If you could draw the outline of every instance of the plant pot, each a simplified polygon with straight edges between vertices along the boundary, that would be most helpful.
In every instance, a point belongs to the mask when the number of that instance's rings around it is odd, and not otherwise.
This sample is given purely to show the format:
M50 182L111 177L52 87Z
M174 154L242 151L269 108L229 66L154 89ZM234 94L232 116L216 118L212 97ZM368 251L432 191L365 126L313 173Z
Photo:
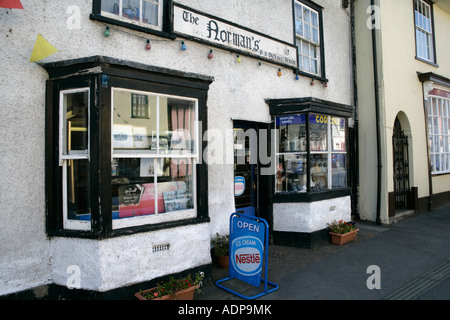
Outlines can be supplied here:
M146 294L155 290L157 288L146 289L148 290L143 290L134 294L135 297L139 300L193 300L195 291L200 286L196 285L189 288L175 292L176 293L166 295L156 298L152 299L148 299L146 298Z
M329 232L331 236L331 240L333 244L339 245L343 245L350 242L354 241L356 238L357 232L360 230L358 229L355 230L347 233L342 234L331 232Z
M217 261L218 267L222 269L228 269L229 267L229 256L218 256L216 257Z

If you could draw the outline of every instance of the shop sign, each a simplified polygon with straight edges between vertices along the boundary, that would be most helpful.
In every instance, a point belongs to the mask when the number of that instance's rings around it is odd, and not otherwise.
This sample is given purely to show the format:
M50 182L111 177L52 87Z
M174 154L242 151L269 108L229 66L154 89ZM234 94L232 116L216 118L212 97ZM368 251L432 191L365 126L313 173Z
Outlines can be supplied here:
M241 176L236 176L235 179L234 188L235 192L235 196L239 196L243 194L245 190L245 178Z
M232 221L230 237L230 276L234 277L257 287L261 284L261 275L264 253L265 227L263 223L253 219L248 218L244 215L237 215Z
M242 298L247 299L254 299L278 290L279 286L272 282L268 281L268 245L269 227L267 221L261 218L241 214L237 213L233 213L230 217L230 253L229 276L215 282L217 286ZM259 287L261 283L264 283L264 291L252 296L246 296L222 284L230 279L238 279L256 287Z
M250 56L276 64L288 67L297 68L298 64L297 59L298 55L296 46L270 37L216 17L213 17L189 8L174 3L173 22L173 33L186 37L190 39L209 44L227 50Z

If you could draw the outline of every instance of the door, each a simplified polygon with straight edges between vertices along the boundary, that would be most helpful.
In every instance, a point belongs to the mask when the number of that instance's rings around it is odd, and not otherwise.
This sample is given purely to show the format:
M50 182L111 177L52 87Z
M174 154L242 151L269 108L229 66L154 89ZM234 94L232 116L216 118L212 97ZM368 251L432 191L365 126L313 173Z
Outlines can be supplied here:
M268 124L244 121L234 121L234 177L235 205L236 211L247 215L260 217L266 219L268 218L268 199L270 194L268 176L261 176L261 166L258 147L259 136L260 130L266 130L266 133L271 131ZM263 138L267 139L269 135L264 135Z
M400 121L396 118L394 126L393 139L393 165L394 169L393 174L394 182L395 204L395 210L407 209L408 204L408 194L410 190L409 183L409 171L408 148L408 137L404 133L401 127Z
M256 216L258 207L258 161L254 159L257 158L257 138L255 128L250 125L239 124L235 124L234 131L234 179L235 201L236 212L238 212L252 216Z

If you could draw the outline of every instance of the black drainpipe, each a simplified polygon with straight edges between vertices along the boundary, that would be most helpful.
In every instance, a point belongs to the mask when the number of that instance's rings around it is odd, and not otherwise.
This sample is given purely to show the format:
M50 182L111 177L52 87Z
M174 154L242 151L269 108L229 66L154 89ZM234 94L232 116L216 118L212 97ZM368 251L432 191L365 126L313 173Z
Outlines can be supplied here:
M356 62L355 30L354 0L350 1L350 11L351 33L352 66L353 76L353 95L355 111L354 114L353 141L354 159L353 161L354 165L353 167L355 171L352 175L353 178L352 183L352 200L353 214L356 220L360 219L358 204L359 190L359 140L358 136L359 132L358 109L357 79ZM344 7L349 3L345 2Z
M381 158L380 135L379 112L379 93L377 65L377 48L375 28L376 24L372 24L372 50L373 58L374 80L375 106L376 118L377 147L377 202L376 223L381 225L380 213L381 191L381 173L382 165ZM374 8L374 0L371 0L371 7ZM373 16L374 20L377 16ZM374 13L372 10L372 14Z

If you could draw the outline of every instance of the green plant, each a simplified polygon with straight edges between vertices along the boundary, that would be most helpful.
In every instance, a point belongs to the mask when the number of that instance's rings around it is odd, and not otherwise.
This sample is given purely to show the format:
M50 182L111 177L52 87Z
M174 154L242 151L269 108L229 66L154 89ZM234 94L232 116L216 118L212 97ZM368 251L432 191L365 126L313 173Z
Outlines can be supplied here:
M162 282L155 287L154 290L145 293L141 290L140 292L145 298L150 300L154 299L159 298L166 295L174 294L175 292L190 288L197 285L201 288L204 276L205 276L203 272L195 273L195 277L193 279L191 274L185 277L179 278L174 278L172 275L167 282Z
M228 256L229 254L229 235L220 236L217 232L216 234L216 238L212 240L212 244L215 256Z
M335 233L342 234L343 234L356 230L355 222L351 221L352 222L346 222L342 220L338 221L334 221L330 224L328 224L329 228L330 231Z

